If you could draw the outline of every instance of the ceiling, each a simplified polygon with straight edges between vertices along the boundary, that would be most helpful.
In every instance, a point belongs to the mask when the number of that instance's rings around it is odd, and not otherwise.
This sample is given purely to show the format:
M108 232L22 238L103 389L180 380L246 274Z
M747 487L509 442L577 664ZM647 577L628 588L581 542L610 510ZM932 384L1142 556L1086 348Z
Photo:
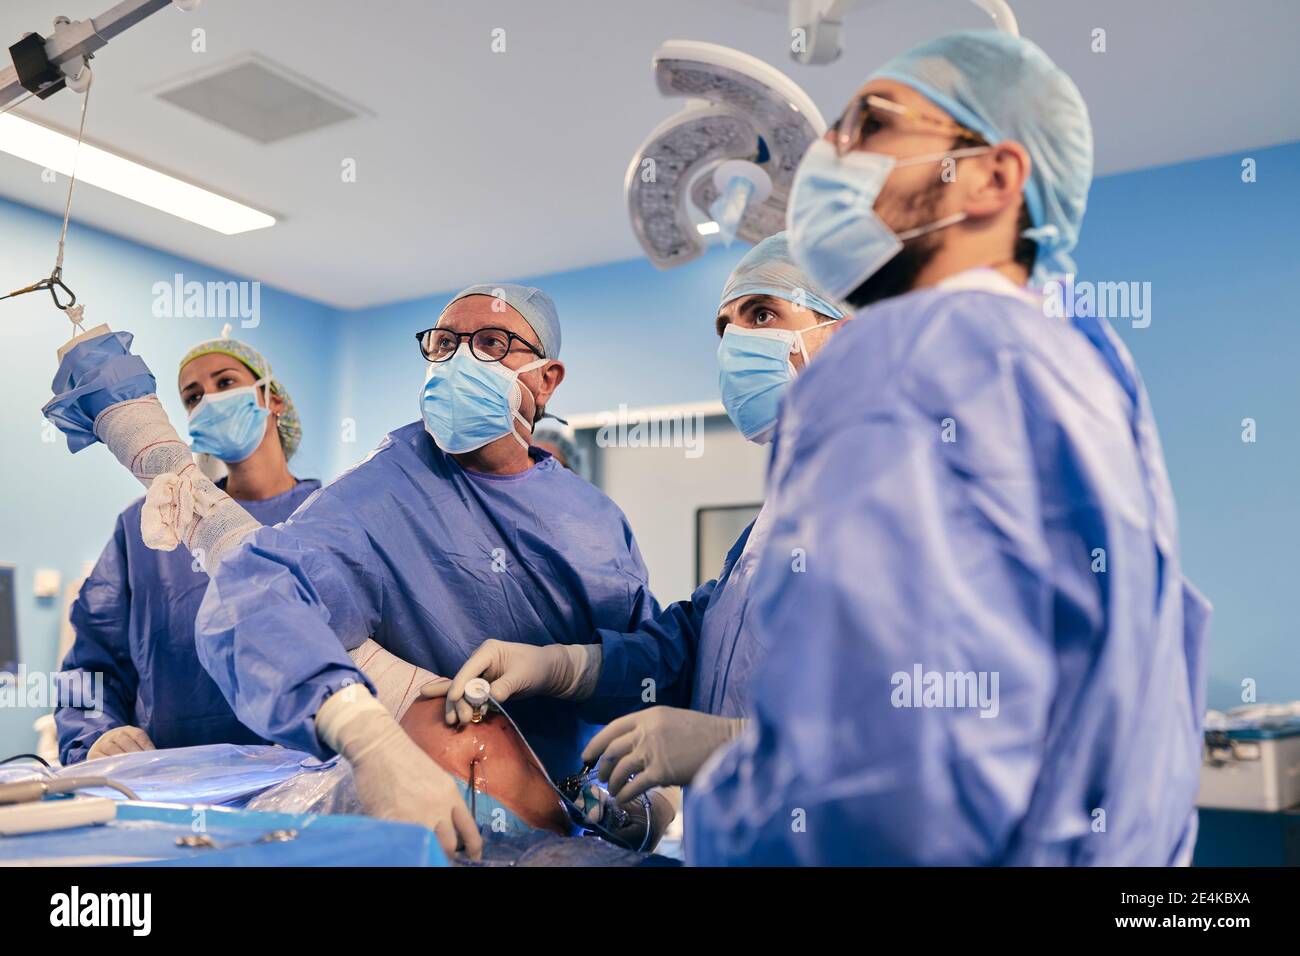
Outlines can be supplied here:
M86 139L283 217L273 228L228 238L90 187L77 192L75 219L338 307L354 308L413 298L477 281L535 275L640 256L626 219L621 183L630 157L652 128L682 105L656 95L649 67L652 52L667 38L701 39L737 47L785 70L831 118L868 71L892 53L948 29L987 25L987 17L964 0L863 0L845 19L845 56L830 66L804 67L788 59L785 5L781 0L660 0L653 4L599 0L376 0L206 0L196 14L167 9L121 36L98 55ZM1036 40L1075 78L1090 106L1096 129L1098 174L1112 173L1300 139L1295 39L1300 33L1300 3L1290 0L1012 0L1023 34ZM265 145L210 124L153 95L160 88L253 52L321 85L362 108L359 118ZM8 45L29 29L48 34L54 14L82 18L103 12L113 0L6 0L0 10L0 35ZM0 195L61 214L63 188L43 183L34 166L0 155ZM80 99L66 92L18 111L69 131L75 128ZM205 30L207 52L192 52L190 30ZM1090 51L1095 28L1106 30L1107 53ZM505 29L506 52L491 52L493 28ZM343 182L344 160L356 160L357 181Z

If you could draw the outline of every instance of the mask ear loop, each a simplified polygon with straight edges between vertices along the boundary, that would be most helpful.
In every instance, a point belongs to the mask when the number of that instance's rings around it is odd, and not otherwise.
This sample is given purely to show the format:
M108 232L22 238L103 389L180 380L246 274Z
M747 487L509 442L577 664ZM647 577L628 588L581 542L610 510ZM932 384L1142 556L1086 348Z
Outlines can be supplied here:
M807 352L803 337L803 334L809 331L835 324L841 320L831 319L826 321L804 329L798 330L794 330L794 335L799 347L799 351L803 359L805 369L811 361ZM791 368L794 372L793 366L791 362Z
M512 410L512 416L527 428L530 438L533 432L535 423L531 423L519 413L519 408L522 404L522 392L527 389L534 402L534 414L536 414L537 404L536 396L520 380L520 374L544 366L552 360L545 358L539 358L534 361L511 371L514 377L514 383L520 401ZM519 435L518 430L512 427L510 434L527 450L531 444Z
M896 162L895 167L909 166L937 162L947 159L959 159L983 154L992 150L993 146L974 146L951 151L907 158ZM948 216L926 225L896 233L898 240L904 242L953 225L966 220L969 216L964 212Z
M934 153L913 157L897 158L894 164L896 168L938 162L944 159L956 159L965 158L986 153L992 150L991 144L978 146L966 147L956 150Z
M269 361L264 358L265 364L265 369L254 384L254 389L263 389L264 407L270 412L270 397L273 391L271 387L273 376L273 370ZM223 325L220 338L230 340L233 327L230 322Z

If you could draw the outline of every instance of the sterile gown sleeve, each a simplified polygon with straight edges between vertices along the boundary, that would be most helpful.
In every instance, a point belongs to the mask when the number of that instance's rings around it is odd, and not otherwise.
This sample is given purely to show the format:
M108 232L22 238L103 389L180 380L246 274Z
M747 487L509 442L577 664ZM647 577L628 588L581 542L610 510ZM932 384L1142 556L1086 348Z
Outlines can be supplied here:
M120 516L113 535L81 589L69 613L75 635L74 642L61 666L66 679L88 688L96 687L96 675L103 674L102 695L98 717L86 708L63 706L55 711L61 762L67 765L84 760L96 740L111 728L135 724L134 704L138 687L138 676L130 651L129 629L132 598L128 570L127 531Z
M688 600L675 602L641 623L634 632L624 633L606 629L596 632L602 648L601 671L595 691L583 708L584 719L594 723L605 723L631 712L658 705L681 707L690 707L703 620L713 599L725 587L731 569L743 551L753 526L752 521L729 551L719 577L699 586Z
M329 501L330 489L324 489L285 524L257 529L214 569L195 622L198 657L244 725L266 739L325 758L333 755L317 738L313 717L325 699L343 687L360 682L374 689L346 652L364 642L379 621L383 590L378 575L380 561L366 532Z
M712 579L694 591L690 599L673 603L629 633L599 629L596 636L602 647L601 669L595 691L583 705L582 717L591 723L605 723L638 709L658 705L685 707L690 703L695 656L704 613L718 582Z

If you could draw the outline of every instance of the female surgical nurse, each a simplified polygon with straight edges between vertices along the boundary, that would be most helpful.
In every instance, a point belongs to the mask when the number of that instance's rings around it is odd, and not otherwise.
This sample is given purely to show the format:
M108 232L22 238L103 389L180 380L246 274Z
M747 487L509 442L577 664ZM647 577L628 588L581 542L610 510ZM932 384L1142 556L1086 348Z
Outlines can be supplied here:
M479 675L490 680L494 699L545 694L582 702L585 719L609 724L586 745L583 762L596 767L615 798L625 803L654 786L688 784L707 758L739 733L748 712L749 684L764 651L747 627L749 588L770 518L766 506L730 549L718 578L699 587L689 599L670 606L629 633L601 629L593 645L539 647L492 640L483 643L452 680L433 682L423 690L425 696L446 696L448 723L468 721L473 713L463 699L465 683ZM725 284L716 320L721 396L730 419L748 440L764 444L771 440L785 388L826 343L845 314L794 265L784 232L761 241L742 259ZM600 667L597 679L583 679L593 656Z
M81 708L61 707L55 715L63 764L133 751L216 743L259 743L261 738L241 724L197 659L194 641L194 620L209 579L199 562L184 548L168 552L147 549L141 538L141 498L119 514L114 534L85 583L70 612L76 639L63 664L64 671L104 674L102 698ZM318 481L296 479L287 464L300 443L301 425L287 390L273 377L267 359L244 342L230 338L228 325L221 337L196 345L181 360L178 386L188 415L192 449L223 461L229 475L217 483L258 521L270 525L283 521L320 486Z

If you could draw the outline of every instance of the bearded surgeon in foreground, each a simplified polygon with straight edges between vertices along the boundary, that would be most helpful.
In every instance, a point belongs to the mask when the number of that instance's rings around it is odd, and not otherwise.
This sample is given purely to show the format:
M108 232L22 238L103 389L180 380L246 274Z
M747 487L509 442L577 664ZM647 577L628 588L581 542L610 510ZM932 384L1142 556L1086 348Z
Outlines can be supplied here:
M788 228L793 255L814 282L860 310L829 350L792 384L779 421L767 504L774 514L753 587L751 625L768 652L752 688L754 719L695 779L684 810L687 861L699 864L1175 865L1188 863L1195 840L1209 606L1183 579L1173 497L1147 393L1128 350L1103 320L1061 309L1059 278L1074 271L1068 255L1080 230L1092 171L1092 134L1087 111L1075 84L1032 42L993 31L943 36L889 62L858 91L835 126L804 157L791 188Z

